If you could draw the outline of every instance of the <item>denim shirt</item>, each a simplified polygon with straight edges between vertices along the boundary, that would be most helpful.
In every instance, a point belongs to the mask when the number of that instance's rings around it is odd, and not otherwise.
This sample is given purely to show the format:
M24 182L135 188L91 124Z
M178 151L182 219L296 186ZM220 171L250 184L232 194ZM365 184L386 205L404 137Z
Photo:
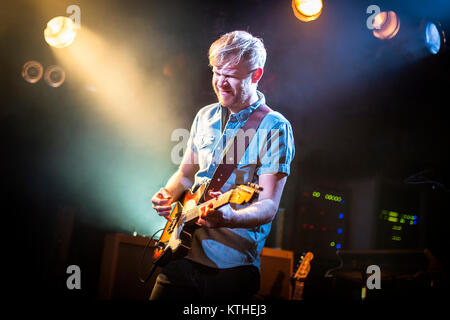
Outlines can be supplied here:
M291 126L288 120L278 112L272 110L264 118L259 126L257 131L234 171L220 190L225 192L241 184L258 183L259 175L269 173L280 173L290 174L290 165L295 153L294 140ZM253 265L259 268L260 264L259 254L270 231L271 222L252 228L211 228L203 227L196 230L193 237L192 246L187 258L199 263L216 268L227 268L245 265ZM222 133L222 107L218 102L204 107L197 113L192 125L189 142L187 147L192 149L198 160L199 170L195 176L194 187L210 180L221 161L223 149L243 126L251 114L261 105L265 103L265 96L258 91L259 101L235 114L231 113Z

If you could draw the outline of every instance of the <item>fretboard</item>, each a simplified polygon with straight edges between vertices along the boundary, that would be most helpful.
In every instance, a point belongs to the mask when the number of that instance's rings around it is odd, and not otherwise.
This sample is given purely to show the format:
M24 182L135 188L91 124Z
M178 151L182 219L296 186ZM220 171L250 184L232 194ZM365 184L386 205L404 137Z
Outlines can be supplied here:
M213 203L213 208L216 209L222 206L227 204L229 201L233 192L233 190L231 190L215 198L213 198L184 212L183 213L185 220L183 221L188 222L195 219L199 217L201 213L201 208L210 204L211 203Z
M293 300L303 300L303 293L304 285L304 281L300 281L296 280L295 283L294 291Z

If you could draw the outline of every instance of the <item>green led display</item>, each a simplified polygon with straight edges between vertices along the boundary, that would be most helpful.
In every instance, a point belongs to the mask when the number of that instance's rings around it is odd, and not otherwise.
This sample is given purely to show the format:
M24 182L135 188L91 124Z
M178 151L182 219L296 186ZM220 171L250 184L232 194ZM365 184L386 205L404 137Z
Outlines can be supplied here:
M398 218L390 216L389 218L388 216L388 221L393 222L398 222Z
M417 224L417 216L408 214L402 214L394 211L386 210L381 210L381 214L379 215L379 219L394 223L399 223L404 224L413 225Z
M399 214L398 213L393 211L389 211L389 216L392 217L398 217Z
M325 194L324 197L325 200L333 201L341 203L344 203L344 199L341 197L336 195L330 194ZM320 198L321 197L321 193L317 191L313 191L312 194L312 196L316 198Z
M342 200L342 198L341 197L330 194L327 194L323 197L327 200L339 202L343 201Z

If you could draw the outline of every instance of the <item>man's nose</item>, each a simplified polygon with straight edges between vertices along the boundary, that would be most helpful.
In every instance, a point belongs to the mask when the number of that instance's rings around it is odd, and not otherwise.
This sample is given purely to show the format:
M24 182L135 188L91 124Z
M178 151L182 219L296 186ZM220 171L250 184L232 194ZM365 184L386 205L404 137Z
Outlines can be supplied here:
M226 77L222 76L219 76L217 80L217 83L218 87L225 87L228 83Z

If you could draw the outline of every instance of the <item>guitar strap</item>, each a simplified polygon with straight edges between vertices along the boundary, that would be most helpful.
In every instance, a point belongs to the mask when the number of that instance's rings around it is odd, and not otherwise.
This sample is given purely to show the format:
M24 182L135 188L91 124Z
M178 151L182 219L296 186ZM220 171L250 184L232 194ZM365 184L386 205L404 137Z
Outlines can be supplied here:
M240 129L242 133L251 133L248 135L244 135L245 140L244 144L244 148L238 148L238 140L239 130L232 141L225 147L222 153L222 160L216 169L207 187L204 192L203 197L206 201L210 199L209 191L219 191L231 175L248 147L264 117L272 110L266 104L261 104L250 116L242 128ZM251 129L254 130L247 131Z

